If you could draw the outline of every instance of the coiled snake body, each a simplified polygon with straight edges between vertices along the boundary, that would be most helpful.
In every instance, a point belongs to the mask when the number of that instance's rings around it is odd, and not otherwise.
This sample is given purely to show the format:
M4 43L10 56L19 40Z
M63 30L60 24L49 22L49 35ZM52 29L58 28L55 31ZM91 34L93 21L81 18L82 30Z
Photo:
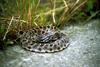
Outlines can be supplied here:
M20 40L22 47L30 51L35 52L44 53L48 53L57 52L65 49L69 44L69 42L67 36L56 29L54 28L56 27L42 27L40 28L36 28L28 30L19 35L20 36Z

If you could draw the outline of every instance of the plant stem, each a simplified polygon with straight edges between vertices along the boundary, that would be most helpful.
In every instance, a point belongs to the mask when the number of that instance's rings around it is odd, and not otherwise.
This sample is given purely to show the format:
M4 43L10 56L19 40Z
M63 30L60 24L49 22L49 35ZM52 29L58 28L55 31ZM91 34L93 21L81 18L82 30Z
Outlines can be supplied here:
M3 38L4 41L6 38L6 36L9 31L11 25L14 18L13 16L10 21L9 25L5 34Z

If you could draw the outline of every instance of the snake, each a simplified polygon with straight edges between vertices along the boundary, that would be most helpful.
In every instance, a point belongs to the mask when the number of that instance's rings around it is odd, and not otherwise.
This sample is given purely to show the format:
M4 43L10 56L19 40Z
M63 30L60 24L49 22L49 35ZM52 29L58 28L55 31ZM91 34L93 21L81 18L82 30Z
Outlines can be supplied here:
M67 35L66 35L60 31L54 26L44 26L46 27L32 28L28 30L23 32L21 31L20 30L18 37L19 35L21 45L22 47L23 48L27 50L32 52L43 53L50 53L59 52L63 50L68 47L69 43L69 39L68 39Z

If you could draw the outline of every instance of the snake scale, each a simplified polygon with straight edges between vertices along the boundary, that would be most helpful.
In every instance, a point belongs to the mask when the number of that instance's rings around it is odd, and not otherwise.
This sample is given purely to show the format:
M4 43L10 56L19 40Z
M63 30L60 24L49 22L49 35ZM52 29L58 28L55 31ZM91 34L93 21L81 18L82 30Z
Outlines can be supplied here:
M65 49L69 44L69 41L67 37L64 33L62 33L59 31L58 30L56 27L52 26L53 27L47 26L46 27L34 28L28 30L23 32L20 32L20 36L19 34L21 44L24 49L25 47L25 49L33 52L46 53L51 53L58 52Z

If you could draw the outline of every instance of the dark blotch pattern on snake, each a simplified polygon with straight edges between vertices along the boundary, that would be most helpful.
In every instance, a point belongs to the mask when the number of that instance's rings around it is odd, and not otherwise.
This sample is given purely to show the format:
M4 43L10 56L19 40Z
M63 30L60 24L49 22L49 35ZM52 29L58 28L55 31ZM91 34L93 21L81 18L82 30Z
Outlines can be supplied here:
M19 35L21 44L23 48L24 48L30 51L42 53L48 53L57 52L63 50L69 45L69 41L66 35L62 33L59 31L57 31L59 30L54 27L41 27L39 28L35 28L28 30L24 32Z

